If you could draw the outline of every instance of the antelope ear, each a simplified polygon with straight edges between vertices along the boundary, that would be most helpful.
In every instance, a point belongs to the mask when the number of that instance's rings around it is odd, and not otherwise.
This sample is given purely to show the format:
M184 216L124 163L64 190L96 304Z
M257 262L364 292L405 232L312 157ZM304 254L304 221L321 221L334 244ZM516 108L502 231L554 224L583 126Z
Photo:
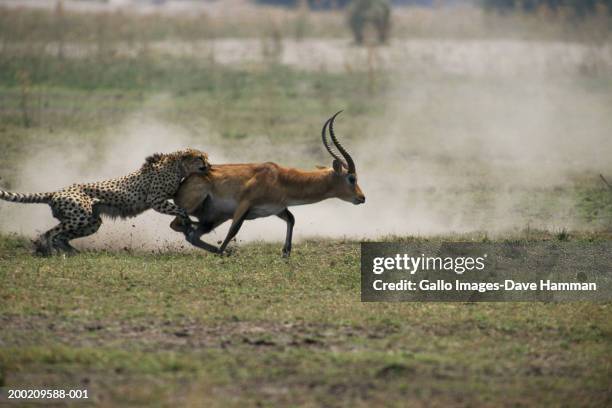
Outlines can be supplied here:
M314 167L320 170L323 170L328 168L325 166L319 165L317 165Z
M333 168L336 173L341 173L343 168L343 166L340 160L335 159L333 162Z
M184 159L180 160L180 167L183 172L188 172L189 168L188 167L188 163L187 159L183 158Z

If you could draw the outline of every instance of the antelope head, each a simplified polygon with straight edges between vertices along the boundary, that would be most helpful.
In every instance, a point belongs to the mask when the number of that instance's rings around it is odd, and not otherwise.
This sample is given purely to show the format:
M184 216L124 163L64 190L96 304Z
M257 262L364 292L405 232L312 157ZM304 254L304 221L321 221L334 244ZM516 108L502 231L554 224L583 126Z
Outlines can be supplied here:
M322 140L326 149L333 158L332 169L333 167L332 178L332 188L334 197L350 202L357 205L365 203L365 197L357 182L357 175L354 161L350 155L340 143L334 133L333 127L336 116L343 111L339 111L326 121L322 129ZM327 129L329 126L329 133L333 146L329 142L327 138ZM334 146L340 154L335 151Z

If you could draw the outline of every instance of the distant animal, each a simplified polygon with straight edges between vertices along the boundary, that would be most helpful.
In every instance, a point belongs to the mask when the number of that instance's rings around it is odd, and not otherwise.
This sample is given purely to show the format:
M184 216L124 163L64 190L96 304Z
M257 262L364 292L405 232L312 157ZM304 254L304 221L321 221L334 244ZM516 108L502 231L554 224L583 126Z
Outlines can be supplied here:
M349 7L348 23L353 33L355 43L361 45L364 41L365 35L365 30L368 25L374 29L379 43L386 43L388 39L390 28L390 18L391 8L388 0L353 0Z
M43 193L14 193L0 190L0 199L20 203L46 203L51 207L53 216L60 221L58 225L41 235L35 242L36 252L42 255L50 255L56 251L70 253L78 252L68 242L73 239L90 235L96 232L102 223L100 215L125 218L135 216L149 209L153 209L161 213L179 217L186 225L190 224L189 216L185 210L169 201L176 193L182 180L190 175L207 173L210 166L206 153L193 149L185 149L169 154L155 154L147 158L140 169L123 177L99 182L84 184L75 184L55 192Z
M285 167L270 162L258 164L230 164L212 165L210 171L205 174L191 176L182 183L175 197L175 203L200 220L196 228L187 229L181 218L176 218L171 224L171 228L185 233L187 241L199 248L218 254L223 253L230 241L238 232L244 221L274 215L285 221L287 225L286 237L282 253L283 257L288 257L291 251L293 230L295 219L287 207L314 203L330 198L337 198L356 204L364 204L365 197L357 182L357 175L354 160L337 139L334 133L333 124L338 112L325 122L322 131L322 142L333 158L332 167L308 171ZM219 248L200 240L202 236L231 218L232 222L225 239ZM339 152L339 155L327 139L326 130L328 126L332 142Z

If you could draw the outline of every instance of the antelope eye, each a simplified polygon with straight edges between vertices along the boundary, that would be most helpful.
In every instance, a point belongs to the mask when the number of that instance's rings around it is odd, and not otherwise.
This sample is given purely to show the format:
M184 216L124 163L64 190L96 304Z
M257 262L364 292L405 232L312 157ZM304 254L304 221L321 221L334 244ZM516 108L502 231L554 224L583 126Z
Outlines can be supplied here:
M348 178L349 183L351 184L355 184L356 180L356 177L353 175L349 175Z

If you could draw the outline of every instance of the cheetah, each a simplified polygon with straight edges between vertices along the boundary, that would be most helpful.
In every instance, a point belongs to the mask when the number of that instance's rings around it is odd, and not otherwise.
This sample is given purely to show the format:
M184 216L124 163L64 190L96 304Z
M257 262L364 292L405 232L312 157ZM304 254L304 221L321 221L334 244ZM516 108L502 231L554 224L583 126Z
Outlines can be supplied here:
M69 241L94 234L102 224L101 215L124 218L133 217L149 209L153 209L159 213L176 216L185 221L188 226L192 224L186 211L169 201L175 194L183 179L193 174L205 174L210 168L207 154L196 149L185 149L167 154L157 153L148 157L140 169L125 176L100 182L72 185L55 192L22 194L9 192L0 190L0 199L20 203L45 203L50 206L54 217L60 221L58 225L41 235L34 242L36 253L44 256L62 252L71 254L79 252L70 245Z

